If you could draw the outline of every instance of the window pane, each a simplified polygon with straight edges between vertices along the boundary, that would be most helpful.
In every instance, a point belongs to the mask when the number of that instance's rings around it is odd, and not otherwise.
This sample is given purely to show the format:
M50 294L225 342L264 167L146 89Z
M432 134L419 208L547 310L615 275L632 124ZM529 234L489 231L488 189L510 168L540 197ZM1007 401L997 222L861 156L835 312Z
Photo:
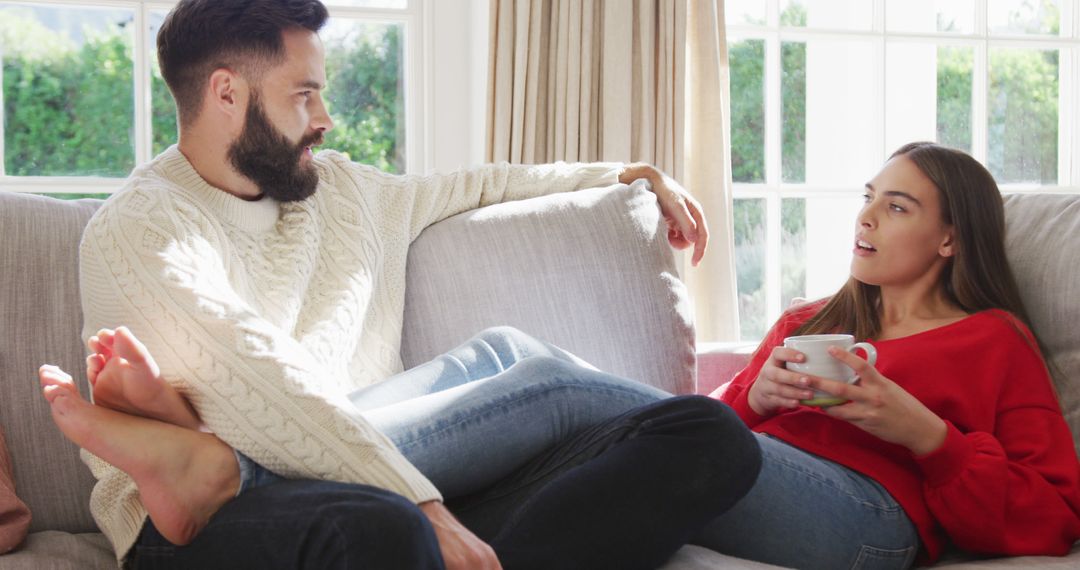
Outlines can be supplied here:
M745 340L758 340L763 338L769 323L766 323L765 274L765 199L736 199L733 206L735 249L735 259L740 322L740 339Z
M805 182L806 106L806 43L782 43L781 48L782 69L781 84L781 123L782 127L781 154L782 180L786 182Z
M853 189L848 196L809 198L805 200L805 229L802 237L805 241L801 247L792 246L787 251L790 256L802 255L805 272L805 298L817 299L834 294L846 281L850 274L851 255L854 245L857 214L862 206L861 192ZM793 268L801 267L794 259L786 259L785 264ZM864 174L869 179L879 170L880 166ZM788 239L795 244L800 236L793 233ZM798 216L799 211L792 206L792 217ZM792 221L791 229L797 228ZM785 234L789 233L786 226Z
M974 0L886 0L886 26L889 31L920 32L943 32L970 33L974 32Z
M987 4L988 25L991 33L1014 34L1041 34L1058 35L1060 30L1060 0L989 0Z
M782 0L780 4L780 25L785 26L797 26L832 29L851 29L866 30L871 29L873 20L873 3L865 0Z
M386 171L399 173L405 171L405 122L403 81L403 26L399 24L380 24L333 18L321 33L326 50L328 85L325 98L336 127L327 134L326 147L342 151L355 161L375 166Z
M1020 182L1033 182L1045 184L1057 184L1058 152L1059 51L1055 50L992 48L990 52L990 79L988 103L989 110L988 167L999 183Z
M887 47L885 104L886 136L886 152L890 153L904 144L918 140L935 141L971 152L972 81L974 48L942 47L927 43L889 43Z
M178 140L177 123L177 116L175 102L161 75L156 48L156 39L157 33L168 12L155 10L150 13L150 40L151 80L152 143L152 155L157 155Z
M724 5L726 25L766 25L766 0L725 0Z
M937 141L942 144L960 149L972 153L972 97L974 66L974 48L950 47L938 47L937 52Z
M880 116L879 104L880 90L875 84L871 70L881 67L876 54L881 53L870 40L813 40L806 43L783 43L782 48L782 161L783 179L787 182L804 182L815 185L862 185L868 172L879 166L882 142L880 121L872 118Z
M804 199L782 199L781 207L781 308L789 307L793 298L806 296L806 211Z
M29 7L0 2L0 34L3 38L4 152L5 171L8 175L59 176L69 175L123 177L134 167L134 113L131 10L81 7Z
M763 182L765 178L765 110L764 73L765 57L763 40L744 40L729 42L731 109L731 150L732 174L734 182Z

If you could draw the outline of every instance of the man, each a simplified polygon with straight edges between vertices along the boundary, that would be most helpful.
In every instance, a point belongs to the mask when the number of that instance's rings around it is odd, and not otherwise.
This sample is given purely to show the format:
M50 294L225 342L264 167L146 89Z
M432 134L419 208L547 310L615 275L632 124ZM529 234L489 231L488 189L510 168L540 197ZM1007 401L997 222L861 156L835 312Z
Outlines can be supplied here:
M592 385L605 382L630 396L599 423L557 436L552 447L481 486L473 484L455 498L465 526L444 506L442 494L421 464L346 396L401 372L399 350L407 247L426 226L457 213L492 203L646 177L651 180L676 246L695 245L695 264L706 250L707 229L696 203L679 186L651 167L612 165L488 166L447 176L391 176L351 162L334 152L312 153L332 124L320 96L325 83L323 51L317 33L328 15L318 0L182 0L167 17L157 39L162 72L177 102L181 140L133 175L88 224L81 247L80 273L85 335L93 351L87 363L97 405L82 401L63 371L43 366L41 379L58 427L81 447L98 481L91 499L92 512L119 556L139 567L291 567L452 568L655 566L749 489L758 468L758 448L729 410L698 398L666 399L597 375L556 349L502 330L476 341L544 352L544 358L508 359L502 386L516 387L515 375L554 376ZM432 366L393 377L394 382L443 376ZM456 361L483 352L465 346ZM466 370L462 383L487 375ZM380 397L360 390L360 404Z

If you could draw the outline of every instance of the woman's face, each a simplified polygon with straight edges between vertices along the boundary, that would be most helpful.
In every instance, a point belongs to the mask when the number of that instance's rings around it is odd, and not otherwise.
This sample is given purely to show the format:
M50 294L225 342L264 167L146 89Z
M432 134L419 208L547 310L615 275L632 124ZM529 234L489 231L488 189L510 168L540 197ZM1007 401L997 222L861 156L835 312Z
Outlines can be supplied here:
M907 156L901 155L889 160L878 174L866 185L865 204L857 218L856 238L851 267L851 275L863 283L882 286L900 286L913 284L931 276L935 279L954 252L952 227L943 222L938 189Z

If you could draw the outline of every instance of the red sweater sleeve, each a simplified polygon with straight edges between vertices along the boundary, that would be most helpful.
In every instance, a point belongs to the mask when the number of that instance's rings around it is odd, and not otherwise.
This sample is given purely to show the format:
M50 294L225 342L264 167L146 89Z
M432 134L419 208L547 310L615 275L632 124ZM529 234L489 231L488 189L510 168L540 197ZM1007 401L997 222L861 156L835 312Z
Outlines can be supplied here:
M747 426L752 428L771 417L757 414L748 404L748 394L761 369L768 360L774 348L783 345L784 339L815 313L825 304L823 300L790 309L783 314L768 332L753 354L749 363L729 382L716 389L710 396L718 399L732 407Z
M1009 331L1018 342L1000 348L1013 356L1006 371L977 370L974 364L972 378L1005 374L995 413L993 431L963 431L949 421L946 441L938 451L916 459L925 476L923 491L928 507L955 544L967 550L1007 555L1048 554L1065 555L1080 536L1080 469L1071 435L1057 403L1049 376L1038 352L1013 331Z

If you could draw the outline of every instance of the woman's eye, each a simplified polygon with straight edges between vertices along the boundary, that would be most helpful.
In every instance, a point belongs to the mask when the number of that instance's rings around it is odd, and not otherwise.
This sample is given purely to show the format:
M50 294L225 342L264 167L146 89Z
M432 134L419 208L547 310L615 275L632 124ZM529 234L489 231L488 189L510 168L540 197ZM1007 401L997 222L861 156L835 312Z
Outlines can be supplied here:
M868 193L864 193L863 196L864 202L869 202L872 200L872 196Z
M905 208L897 204L891 204L890 207L893 210L901 213L906 212Z

